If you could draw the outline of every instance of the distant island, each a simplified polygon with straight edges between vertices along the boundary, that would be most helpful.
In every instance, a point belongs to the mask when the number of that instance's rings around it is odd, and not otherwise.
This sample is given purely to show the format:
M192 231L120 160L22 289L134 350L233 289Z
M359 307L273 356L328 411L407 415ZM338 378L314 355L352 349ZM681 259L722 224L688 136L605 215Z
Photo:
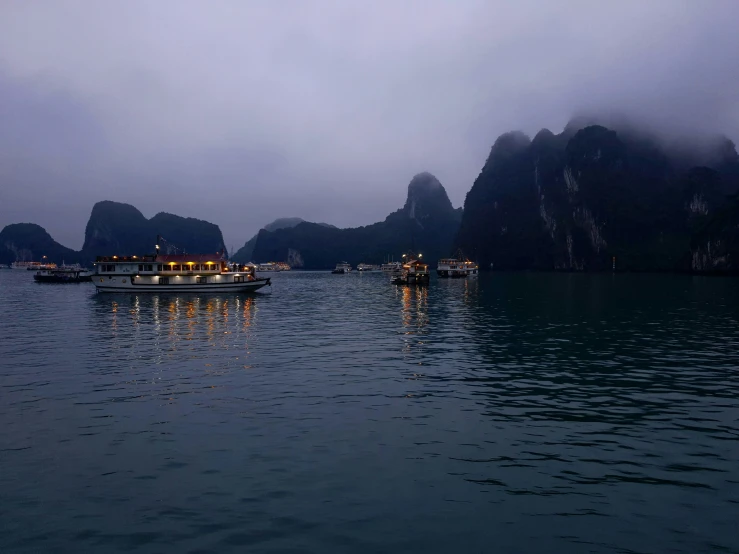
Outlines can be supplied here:
M442 184L431 173L419 173L408 183L406 203L382 221L363 227L344 229L296 218L279 218L263 228L230 257L239 262L285 261L295 268L329 269L339 261L377 263L411 249L422 253L431 264L459 248L484 269L510 270L623 271L739 272L739 156L733 143L724 137L672 143L622 121L606 126L596 118L576 118L558 136L543 128L532 140L520 131L500 135L465 199L464 208L454 209ZM152 252L154 236L162 235L189 253L225 251L223 236L217 224L161 212L148 220L134 206L110 201L95 203L86 228L83 249L77 252L58 243L40 226L30 223L9 224L0 233L0 263L47 258L51 260L86 263L103 254L139 254Z
M174 246L192 253L225 251L224 240L219 227L212 223L192 218L186 218L162 212L148 219L136 208L128 204L109 201L95 203L86 227L84 244L81 251L72 250L56 242L41 226L29 223L9 224L0 233L0 263L11 263L17 260L26 261L39 260L44 256L57 263L61 262L89 264L97 255L139 255L153 252L157 234L170 239L172 243L162 242L162 253L175 253Z
M258 237L258 233L247 241L244 246L232 254L231 259L240 263L247 263L253 260L253 253ZM263 227L264 230L271 231L286 228L292 228L302 223L307 223L304 219L297 217L290 217L286 218L279 218L268 224ZM329 228L335 228L334 226L324 223L317 224Z
M384 221L363 227L344 229L333 228L306 222L272 231L264 229L259 232L253 253L255 260L286 260L291 266L308 269L331 269L339 261L346 261L352 265L363 263L378 263L392 255L398 260L404 251L413 250L421 253L433 263L438 257L449 255L461 218L461 210L454 209L442 184L430 173L422 173L415 176L408 185L407 199L403 207L388 215Z

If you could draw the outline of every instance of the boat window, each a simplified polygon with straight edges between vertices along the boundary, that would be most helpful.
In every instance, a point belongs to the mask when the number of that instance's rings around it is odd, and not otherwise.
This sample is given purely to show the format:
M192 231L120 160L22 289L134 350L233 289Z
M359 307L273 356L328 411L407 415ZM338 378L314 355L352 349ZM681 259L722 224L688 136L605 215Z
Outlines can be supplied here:
M139 272L144 271L144 266L141 264L138 265L138 270Z
M204 284L207 283L207 277L197 277L196 279L196 283L200 284Z
M194 264L192 267L193 270L195 271L199 271L200 269L200 265L198 264Z
M158 264L157 267L157 271L159 272L163 271L163 266L162 264Z
M167 277L160 277L158 283L160 285L168 285L169 283L169 278Z
M176 264L172 266L172 270L175 271L179 271L181 270L181 266L178 264Z
M153 271L153 265L151 264L147 264L144 266L144 270L149 272Z
M242 283L244 280L243 276L234 276L234 283Z

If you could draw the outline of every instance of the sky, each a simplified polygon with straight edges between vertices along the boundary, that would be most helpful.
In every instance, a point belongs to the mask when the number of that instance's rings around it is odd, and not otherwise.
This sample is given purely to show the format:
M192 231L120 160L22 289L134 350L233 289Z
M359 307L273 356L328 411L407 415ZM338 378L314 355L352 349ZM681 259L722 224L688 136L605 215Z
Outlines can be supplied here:
M533 135L543 127L559 133L572 115L584 111L616 110L676 133L722 133L739 143L739 0L516 1L472 0L313 0L253 1L199 0L53 1L3 0L0 4L0 225L30 221L44 226L61 244L80 249L92 204L106 199L133 204L148 217L162 211L219 223L228 247L238 248L261 227L279 217L295 217L347 227L376 223L404 204L408 182L417 172L430 171L443 183L455 207L461 207L497 136L513 129Z

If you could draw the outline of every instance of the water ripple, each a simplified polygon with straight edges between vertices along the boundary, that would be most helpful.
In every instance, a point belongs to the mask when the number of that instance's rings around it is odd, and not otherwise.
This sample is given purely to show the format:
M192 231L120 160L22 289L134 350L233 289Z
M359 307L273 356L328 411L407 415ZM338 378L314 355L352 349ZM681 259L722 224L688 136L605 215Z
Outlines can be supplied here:
M739 552L739 370L739 290L734 279L669 276L498 274L471 282L435 281L426 289L393 288L382 275L279 274L270 293L256 296L95 295L91 286L37 286L25 272L0 272L0 549L4 552L75 551L303 552L460 551L547 552Z

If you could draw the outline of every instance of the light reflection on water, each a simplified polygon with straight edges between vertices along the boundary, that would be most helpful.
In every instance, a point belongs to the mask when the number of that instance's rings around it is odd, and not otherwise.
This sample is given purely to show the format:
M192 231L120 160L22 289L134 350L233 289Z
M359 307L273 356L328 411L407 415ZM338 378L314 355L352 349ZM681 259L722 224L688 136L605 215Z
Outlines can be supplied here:
M451 551L566 552L736 551L739 514L739 358L738 291L734 280L665 276L484 274L474 281L433 281L429 287L395 287L382 275L285 274L276 276L272 295L95 295L88 286L39 286L10 271L0 275L0 429L1 551L234 551Z

